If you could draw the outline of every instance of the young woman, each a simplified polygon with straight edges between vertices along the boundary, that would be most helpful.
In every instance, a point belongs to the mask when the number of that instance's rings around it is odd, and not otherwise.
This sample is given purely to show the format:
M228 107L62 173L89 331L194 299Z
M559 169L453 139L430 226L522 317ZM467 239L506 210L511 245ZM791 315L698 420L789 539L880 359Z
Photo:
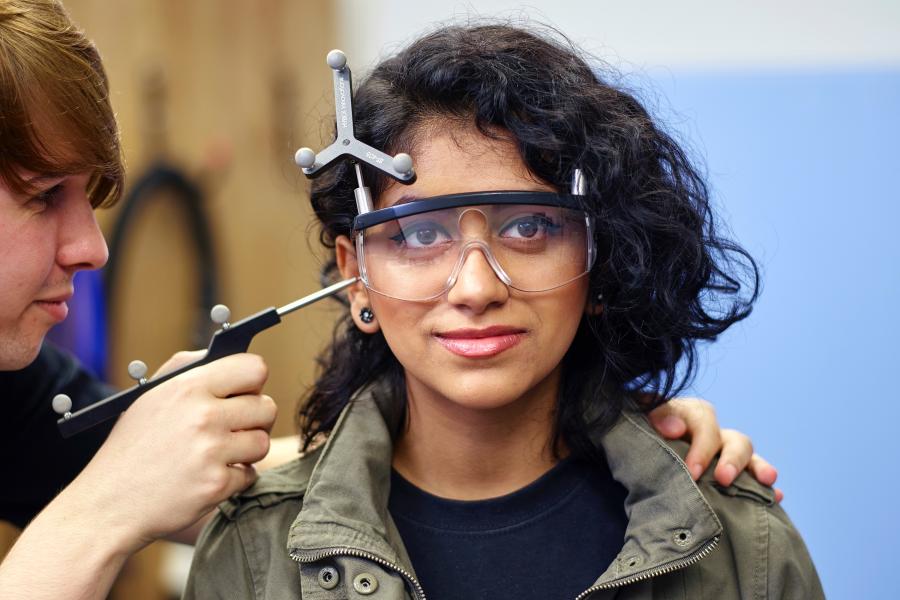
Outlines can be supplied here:
M606 82L564 41L522 29L492 25L442 28L380 64L356 92L354 116L358 139L384 151L411 153L418 174L415 183L404 186L364 169L377 209L358 216L354 199L355 177L349 164L337 167L313 182L312 204L322 225L322 241L336 251L332 271L363 278L349 293L349 309L301 415L307 453L228 503L201 539L186 596L190 598L548 598L820 598L823 593L804 544L770 491L743 474L726 488L704 474L696 484L679 456L686 448L660 440L642 415L684 384L696 363L695 344L713 338L748 315L757 290L756 265L741 248L716 233L704 183L679 146L658 127L636 99Z

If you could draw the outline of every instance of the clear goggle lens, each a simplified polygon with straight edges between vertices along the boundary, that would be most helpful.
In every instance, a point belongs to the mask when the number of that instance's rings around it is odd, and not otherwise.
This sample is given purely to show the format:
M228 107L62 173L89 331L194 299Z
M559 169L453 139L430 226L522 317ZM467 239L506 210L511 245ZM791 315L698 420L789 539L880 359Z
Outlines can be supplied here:
M591 220L584 211L560 206L533 204L491 204L443 208L395 218L369 226L357 232L357 249L363 280L370 289L383 295L403 300L422 301L439 297L454 285L462 267L471 252L481 252L499 279L512 288L527 292L547 291L564 285L586 274L592 266L594 251Z

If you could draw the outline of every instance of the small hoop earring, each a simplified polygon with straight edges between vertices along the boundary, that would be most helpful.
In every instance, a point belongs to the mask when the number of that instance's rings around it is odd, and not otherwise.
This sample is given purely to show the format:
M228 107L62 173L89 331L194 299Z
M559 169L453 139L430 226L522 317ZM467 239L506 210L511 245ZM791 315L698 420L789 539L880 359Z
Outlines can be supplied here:
M368 324L373 322L375 318L373 311L369 307L365 307L360 310L359 315L360 320L364 323Z

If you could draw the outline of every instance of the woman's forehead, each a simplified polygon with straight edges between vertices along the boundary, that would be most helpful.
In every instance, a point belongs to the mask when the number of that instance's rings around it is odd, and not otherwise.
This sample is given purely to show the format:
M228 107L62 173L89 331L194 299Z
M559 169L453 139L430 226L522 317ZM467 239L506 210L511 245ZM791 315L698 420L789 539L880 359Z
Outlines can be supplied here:
M414 184L406 185L391 181L379 198L377 203L380 208L414 200L443 195L483 191L517 190L522 191L556 191L554 187L540 181L529 172L514 143L506 137L490 138L474 129L463 128L440 132L427 136L421 136L410 152L418 176Z

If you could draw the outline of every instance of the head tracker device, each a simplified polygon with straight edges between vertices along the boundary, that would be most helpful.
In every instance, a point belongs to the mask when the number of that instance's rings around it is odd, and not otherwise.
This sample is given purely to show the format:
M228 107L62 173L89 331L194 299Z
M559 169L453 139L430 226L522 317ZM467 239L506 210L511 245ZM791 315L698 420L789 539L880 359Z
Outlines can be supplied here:
M333 81L336 112L336 124L337 136L332 144L317 154L312 149L305 147L299 149L295 155L295 161L307 177L314 178L340 161L348 158L353 160L359 186L355 191L357 207L360 214L372 211L374 207L369 189L364 185L360 163L367 164L402 183L409 184L415 181L415 173L412 159L407 153L400 153L392 157L379 150L356 139L354 130L352 100L351 72L347 64L346 54L336 48L327 54L326 61L333 71Z
M327 65L332 68L336 115L337 136L333 143L318 153L307 147L300 148L295 154L295 161L309 179L313 179L342 160L349 159L354 162L358 185L354 192L359 215L354 222L354 230L367 226L368 221L362 216L374 210L374 203L368 187L364 184L360 164L365 163L404 184L412 184L417 180L412 159L407 153L399 153L393 157L357 139L354 132L351 75L344 52L335 48L329 52L326 58ZM585 180L580 169L574 169L569 195L583 196L586 192ZM520 196L530 192L514 192ZM409 203L415 205L426 200Z

